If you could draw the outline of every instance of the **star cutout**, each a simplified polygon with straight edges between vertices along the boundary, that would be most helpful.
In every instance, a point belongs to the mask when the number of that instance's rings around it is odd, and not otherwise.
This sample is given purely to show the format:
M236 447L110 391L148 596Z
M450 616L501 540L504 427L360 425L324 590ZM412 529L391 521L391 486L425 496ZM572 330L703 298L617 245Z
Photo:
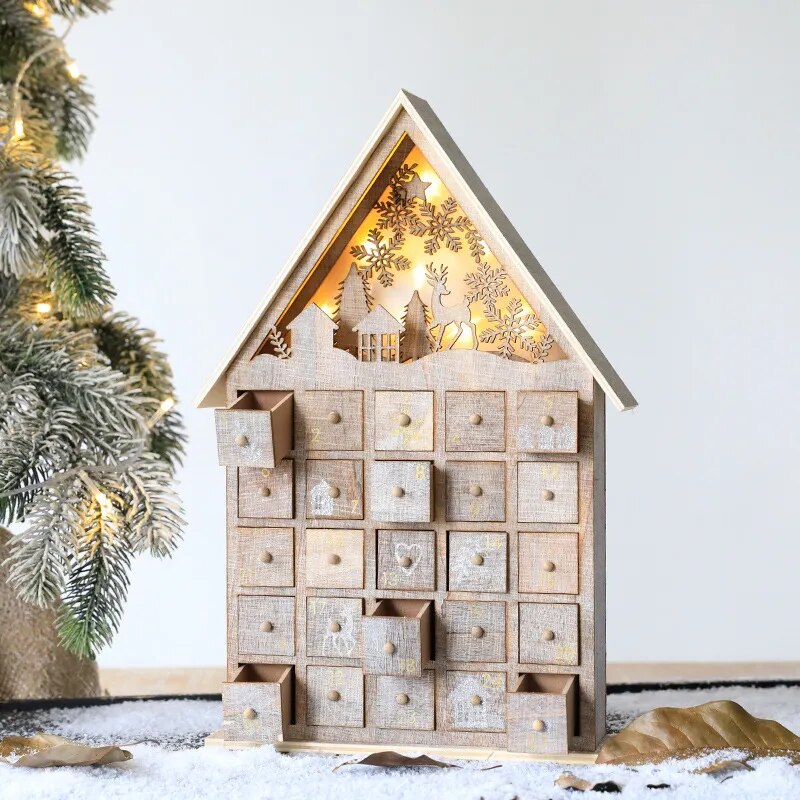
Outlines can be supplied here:
M413 177L399 188L403 190L406 202L410 202L417 198L423 203L427 202L425 194L426 189L432 185L432 182L426 182L422 180L418 174L414 173Z

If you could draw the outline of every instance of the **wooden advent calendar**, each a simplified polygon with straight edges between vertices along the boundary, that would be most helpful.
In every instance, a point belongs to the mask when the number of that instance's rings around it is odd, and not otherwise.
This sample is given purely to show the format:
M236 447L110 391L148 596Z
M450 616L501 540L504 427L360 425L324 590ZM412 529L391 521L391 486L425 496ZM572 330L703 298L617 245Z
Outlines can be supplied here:
M338 752L410 747L432 753L452 748L534 754L592 753L605 735L605 396L620 410L636 406L632 396L473 171L426 102L402 91L199 401L215 408L219 459L226 468L228 680L223 687L224 723L220 738L232 746L270 742L283 749L322 747Z

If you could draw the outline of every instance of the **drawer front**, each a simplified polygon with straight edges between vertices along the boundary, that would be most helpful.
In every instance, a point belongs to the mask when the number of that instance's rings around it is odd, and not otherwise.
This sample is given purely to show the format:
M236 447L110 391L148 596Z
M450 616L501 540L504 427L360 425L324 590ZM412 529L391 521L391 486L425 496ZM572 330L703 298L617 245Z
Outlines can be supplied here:
M448 671L446 678L447 693L446 706L446 728L451 730L504 732L506 728L506 674L497 672L474 672Z
M294 515L293 490L293 460L284 459L276 468L239 467L237 471L238 477L238 517L243 518L258 518L291 519Z
M520 451L540 453L578 453L578 392L562 391L543 392L533 391L518 393L517 426L517 446Z
M420 678L405 678L393 676L379 676L376 680L376 694L370 710L370 724L378 728L401 729L434 730L435 701L434 696L434 676L432 671L426 670Z
M288 711L282 703L281 686L277 683L223 683L222 694L224 714L223 721L224 741L254 741L275 742L283 740L285 726L288 722Z
M446 450L450 452L505 452L505 394L501 392L471 392L447 391L445 402L445 414Z
M416 619L397 617L374 617L366 616L361 620L364 639L364 673L369 674L419 677L422 673L422 634L420 621Z
M432 463L428 461L375 461L370 464L371 473L370 490L371 515L373 519L385 522L430 522L432 518Z
M501 462L482 462L448 461L445 468L446 490L446 520L451 521L505 521L505 464Z
M307 666L307 725L315 725L353 727L364 727L364 695L363 674L358 667L339 667Z
M238 528L235 535L235 585L245 587L294 587L294 534L291 528L280 529Z
M491 532L461 532L449 531L448 536L448 591L486 592L507 592L507 534Z
M568 711L566 697L561 695L541 694L516 694L512 693L507 696L508 710L508 750L514 752L567 754L569 750L570 739L567 715Z
M363 391L307 391L302 393L298 399L299 409L299 418L303 427L305 446L307 451L346 451L363 449Z
M520 663L529 664L544 664L578 666L579 659L578 604L537 603L520 603L519 610L520 651L519 656Z
M295 640L294 597L245 596L241 594L238 599L239 654L279 656L293 656L295 652Z
M577 594L579 590L578 567L578 535L574 533L519 532L519 592Z
M362 654L361 623L363 604L362 599L310 597L307 599L306 620L306 651L308 656L315 656L341 658L360 658Z
M306 463L306 519L363 519L363 460L334 460L308 459Z
M433 442L433 392L427 391L414 392L402 391L375 391L375 449L382 451L432 451L434 447Z
M578 523L578 464L574 462L518 462L518 522Z
M307 586L314 588L339 588L362 589L364 584L363 530L327 529L306 529L306 562L305 569Z
M435 587L435 533L430 531L378 530L378 560L377 581L379 589L404 590L424 590L433 591Z
M447 660L454 661L500 663L506 661L506 649L505 602L475 602L443 601L443 620L447 644Z
M272 431L272 419L270 411L225 409L216 409L215 414L219 464L225 466L275 467L276 462Z

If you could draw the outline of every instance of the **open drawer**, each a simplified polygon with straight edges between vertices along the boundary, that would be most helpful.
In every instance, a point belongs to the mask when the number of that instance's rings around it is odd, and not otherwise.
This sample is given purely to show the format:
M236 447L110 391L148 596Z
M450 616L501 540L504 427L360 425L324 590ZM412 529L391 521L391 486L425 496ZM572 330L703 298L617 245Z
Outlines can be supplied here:
M577 708L577 676L548 673L529 673L520 675L519 679L507 696L507 730L509 751L531 753L567 753L574 731Z
M266 391L254 390L245 392L228 408L215 410L219 463L224 466L275 468L293 447L293 391Z
M292 707L294 668L290 665L268 664L247 664L242 666L232 682L224 682L222 691L223 705L223 728L225 741L259 741L272 743L283 740L284 732L292 717Z
M362 619L363 651L363 670L365 674L408 676L421 677L423 669L432 658L433 624L433 602L424 600L383 599L378 601L376 607Z

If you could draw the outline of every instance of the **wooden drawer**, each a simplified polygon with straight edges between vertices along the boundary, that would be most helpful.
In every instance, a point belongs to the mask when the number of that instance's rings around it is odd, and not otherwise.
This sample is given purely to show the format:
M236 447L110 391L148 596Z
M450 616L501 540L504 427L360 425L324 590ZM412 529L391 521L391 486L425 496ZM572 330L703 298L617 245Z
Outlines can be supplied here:
M577 678L573 675L547 674L522 674L508 696L508 750L514 752L567 754L573 734L577 707Z
M446 495L446 520L451 521L505 521L505 462L447 461L445 469Z
M295 599L291 597L252 596L240 595L238 599L238 647L240 655L294 656L295 652L295 630L294 607Z
M483 592L507 592L507 534L490 532L461 532L449 531L448 536L448 591Z
M518 522L578 523L578 464L574 462L518 462Z
M254 528L237 528L235 536L235 573L234 580L237 587L294 587L294 534L291 528L272 529Z
M293 490L293 460L285 459L274 468L258 467L239 467L237 471L238 484L237 491L237 512L239 518L256 518L291 519L294 515Z
M432 473L433 467L431 461L375 461L370 464L371 476L370 487L371 519L384 522L431 522L433 515L433 492Z
M277 391L249 391L242 394L228 409L215 409L219 464L226 466L248 466L273 468L291 451L293 439L293 392Z
M429 391L412 392L408 391L375 391L375 449L381 451L430 451L434 450L433 437L433 392Z
M578 666L579 659L578 604L538 603L519 603L519 662L526 664L545 664Z
M443 601L443 622L446 635L448 661L482 662L497 663L506 662L506 632L505 619L506 611L504 602L475 602Z
M363 618L362 623L364 642L364 674L411 676L420 677L423 669L432 657L433 627L433 606L432 601L384 599L378 601L376 607Z
M445 428L446 450L452 452L505 452L505 392L473 392L447 391L445 402Z
M305 391L298 396L298 417L304 433L305 448L309 451L346 451L363 449L363 391Z
M340 727L364 727L364 688L362 671L356 667L340 667L308 666L306 671L307 683L307 724Z
M379 589L406 590L422 590L433 591L435 587L436 557L435 546L435 536L434 531L378 530L377 570L377 585Z
M370 724L376 728L396 729L434 730L435 701L434 692L434 675L432 670L425 670L420 678L408 678L392 676L379 676L376 680L376 691L370 710Z
M578 393L569 391L532 391L519 393L517 399L517 449L523 452L546 453L578 453Z
M362 654L361 621L363 610L363 600L356 598L308 597L307 601L306 614L306 652L308 656L315 656L341 658L360 658Z
M305 551L306 559L305 569L307 586L314 588L339 588L362 589L364 584L363 530L329 529L305 529L306 545Z
M250 741L276 742L283 741L286 728L291 721L293 690L293 667L289 665L265 664L247 664L240 668L233 681L224 683L222 688L223 710L223 733L225 742Z
M448 671L446 675L447 696L446 701L446 726L447 730L488 731L503 732L506 728L506 674L499 672L482 672Z
M578 535L574 533L519 532L519 592L546 593L579 594L578 570Z
M306 519L363 519L363 460L334 460L308 459L306 463Z

